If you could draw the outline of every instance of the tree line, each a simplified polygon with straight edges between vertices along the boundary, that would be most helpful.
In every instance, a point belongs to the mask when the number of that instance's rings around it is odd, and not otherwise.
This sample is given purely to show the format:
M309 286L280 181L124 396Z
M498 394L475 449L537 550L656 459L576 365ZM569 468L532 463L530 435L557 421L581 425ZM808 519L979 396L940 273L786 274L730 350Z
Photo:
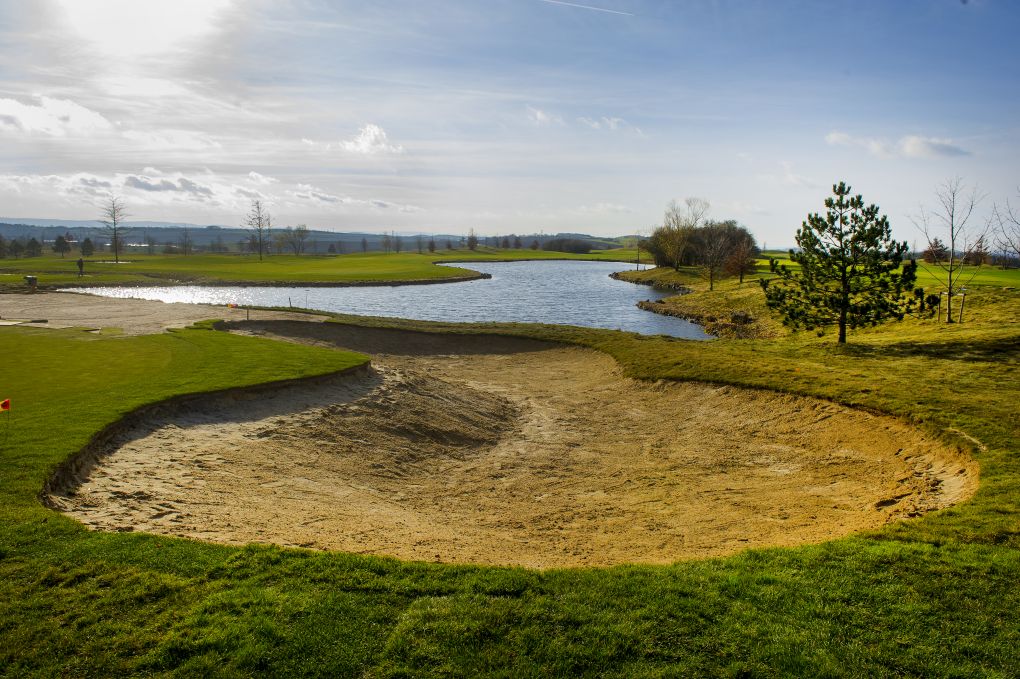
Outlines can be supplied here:
M724 276L737 276L742 284L746 274L753 273L760 251L754 237L746 227L740 225L734 220L715 221L707 218L710 205L703 199L692 197L681 203L673 201L667 206L661 226L657 226L648 238L641 241L638 247L650 253L657 267L671 267L678 270L682 267L696 267L709 282L709 289L713 291L715 281Z

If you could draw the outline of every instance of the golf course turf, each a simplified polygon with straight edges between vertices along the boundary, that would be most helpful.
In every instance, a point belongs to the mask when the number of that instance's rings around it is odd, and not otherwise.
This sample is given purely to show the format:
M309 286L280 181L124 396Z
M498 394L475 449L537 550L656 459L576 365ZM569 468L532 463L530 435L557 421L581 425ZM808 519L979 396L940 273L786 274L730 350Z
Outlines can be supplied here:
M128 253L116 264L109 253L97 253L84 261L85 277L78 277L75 256L62 258L52 254L40 257L0 260L0 291L21 291L25 289L24 275L36 275L40 288L85 287L116 285L310 285L333 286L364 285L390 285L451 282L479 278L479 273L455 264L473 261L498 261L572 259L633 262L637 253L632 248L596 251L586 255L527 249L501 249L480 247L475 250L441 250L434 253L386 253L375 252L340 255L271 255L261 261L254 255L219 254L172 255Z
M730 557L651 566L548 570L448 565L261 546L231 547L137 533L94 532L40 504L39 493L54 467L83 447L94 433L141 405L180 395L334 372L363 362L361 355L197 328L133 337L0 326L0 350L5 358L0 397L13 399L0 476L0 671L9 676L106 676L126 674L380 676L1017 676L1020 672L1020 296L998 281L971 290L964 324L912 319L852 333L847 347L803 332L769 339L696 342L572 327L495 324L465 325L338 317L337 322L449 333L497 333L581 345L609 353L629 378L689 380L803 394L894 415L971 453L980 465L980 486L973 498L952 508L819 545L746 551Z

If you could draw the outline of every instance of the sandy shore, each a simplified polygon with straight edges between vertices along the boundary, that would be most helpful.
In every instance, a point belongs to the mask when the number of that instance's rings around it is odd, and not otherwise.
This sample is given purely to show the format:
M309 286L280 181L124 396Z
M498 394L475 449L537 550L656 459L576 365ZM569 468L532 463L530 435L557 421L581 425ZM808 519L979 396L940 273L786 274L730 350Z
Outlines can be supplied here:
M234 324L234 331L359 350L373 355L373 370L313 386L288 387L256 398L220 397L162 414L118 435L86 478L74 478L49 501L97 530L141 530L229 543L262 542L423 560L545 567L653 563L728 554L747 548L823 541L949 505L969 497L978 483L974 462L898 421L807 398L704 384L643 383L624 378L612 358L598 352L522 340L438 335L269 320Z
M244 320L249 313L252 319L299 319L311 321L324 320L323 316L253 310L249 312L240 308L230 308L223 305L204 305L129 299L115 299L75 293L40 292L33 294L0 294L0 325L27 325L33 327L65 328L76 327L100 331L104 329L130 335L157 333L169 328L186 327L196 322L209 319ZM44 321L36 324L30 321Z

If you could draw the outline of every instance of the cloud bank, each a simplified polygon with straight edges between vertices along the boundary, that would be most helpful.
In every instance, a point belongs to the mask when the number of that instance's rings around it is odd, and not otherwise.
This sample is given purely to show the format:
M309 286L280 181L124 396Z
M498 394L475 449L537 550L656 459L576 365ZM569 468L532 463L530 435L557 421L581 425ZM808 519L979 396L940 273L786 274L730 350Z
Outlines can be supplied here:
M904 136L895 142L869 137L856 137L841 131L833 131L826 135L825 140L828 145L838 146L857 147L865 149L872 155L889 158L897 157L923 159L960 157L971 155L969 151L963 148L950 139L910 135Z

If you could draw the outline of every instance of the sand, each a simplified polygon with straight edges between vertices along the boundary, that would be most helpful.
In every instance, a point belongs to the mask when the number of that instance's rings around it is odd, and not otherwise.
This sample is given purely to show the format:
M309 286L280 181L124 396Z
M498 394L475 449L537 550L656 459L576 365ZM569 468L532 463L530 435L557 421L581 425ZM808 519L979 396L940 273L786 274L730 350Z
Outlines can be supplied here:
M658 564L733 553L751 547L780 546L820 542L948 506L971 496L978 483L974 460L899 421L804 397L693 383L646 383L625 378L612 358L594 351L508 338L436 335L304 322L231 323L233 331L359 350L373 355L372 368L312 385L297 385L262 393L211 398L155 413L88 454L96 461L60 482L46 502L98 530L137 530L235 544L257 542L431 561L536 567L605 566L624 563Z
M152 334L171 328L186 327L200 321L210 319L244 320L249 312L252 319L279 319L284 318L314 321L325 318L318 315L254 310L247 312L243 309L217 305L169 303L136 299L117 299L75 293L40 292L33 294L0 294L0 325L25 325L31 327L70 328L85 328L100 333L113 331L127 335Z

